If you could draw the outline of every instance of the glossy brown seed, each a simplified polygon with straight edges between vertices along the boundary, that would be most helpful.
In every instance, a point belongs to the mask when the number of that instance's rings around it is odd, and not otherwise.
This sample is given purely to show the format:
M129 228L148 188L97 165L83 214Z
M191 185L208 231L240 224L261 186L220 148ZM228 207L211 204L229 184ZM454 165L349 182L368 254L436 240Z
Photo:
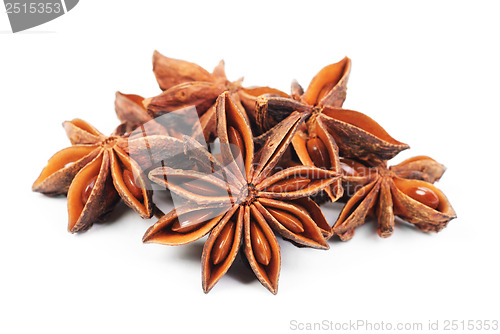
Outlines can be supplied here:
M210 210L199 210L197 211L189 212L182 215L178 217L172 225L171 229L175 232L181 233L185 233L190 232L194 230L211 218L213 218L213 212Z
M256 222L252 222L250 227L251 231L250 232L252 247L253 252L257 261L262 264L266 266L268 265L271 259L271 251L270 246L264 234L261 229Z
M96 182L98 175L97 175L93 177L86 183L88 184L84 187L84 191L81 194L81 200L83 205L85 205L89 199Z
M369 169L365 166L356 161L349 159L340 158L340 167L342 170L342 175L347 176L363 176L367 174Z
M322 98L330 92L335 85L335 83L330 83L326 85L325 85L321 90L318 95L318 102L321 101Z
M123 180L125 184L128 189L136 199L141 200L143 199L143 193L142 189L138 187L134 180L134 176L132 172L128 170L125 169L123 172Z
M271 214L277 220L284 226L292 232L295 233L300 233L304 232L303 226L299 219L293 215L287 212L280 210L269 208L268 209L268 210Z
M229 143L235 145L231 147L231 148L233 156L236 157L240 156L243 158L245 154L245 150L244 143L243 139L240 134L234 127L230 126L228 128L228 135Z
M167 176L167 182L171 185L180 186L190 192L197 194L202 194L206 196L219 196L228 193L226 192L224 193L222 189L201 179L195 179L186 177L172 176Z
M340 166L342 170L342 174L345 176L359 176L359 174L355 169L348 165L343 162L340 162Z
M421 203L434 209L438 207L440 202L439 198L436 193L432 190L426 187L420 186L412 187L404 190L404 193L410 197Z
M267 192L289 192L296 191L302 189L308 185L311 181L310 179L305 177L304 177L299 176L287 179L275 183L266 189Z
M225 260L230 251L233 244L235 227L237 225L233 221L229 221L224 227L218 236L213 246L211 255L212 261L214 265L218 265L220 263Z
M340 165L344 176L358 176L367 174L368 170L368 168L362 164L356 161L350 159L340 158Z
M325 145L319 137L315 137L308 140L306 145L308 153L316 167L323 168L330 168L330 160L327 149Z
M108 178L104 187L105 197L103 200L103 203L109 204L113 203L116 199L117 193L115 189L111 178ZM85 190L81 194L81 200L83 205L85 206L89 199L98 177L97 175L88 180L87 185L83 189Z
M334 89L336 88L344 91L344 97L339 101L341 106L345 97L345 85L346 85L350 70L350 59L346 57L339 62L326 66L318 72L311 82L305 93L302 97L303 101L311 105L317 104Z

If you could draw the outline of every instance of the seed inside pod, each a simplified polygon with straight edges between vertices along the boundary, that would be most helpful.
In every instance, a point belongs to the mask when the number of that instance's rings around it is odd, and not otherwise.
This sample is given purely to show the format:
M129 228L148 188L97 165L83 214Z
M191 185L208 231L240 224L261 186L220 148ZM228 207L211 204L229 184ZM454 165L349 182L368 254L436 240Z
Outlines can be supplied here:
M367 174L368 170L368 168L362 164L356 161L350 159L340 158L340 166L342 170L343 175L346 176L359 176Z
M404 193L417 201L434 209L438 207L440 202L439 198L435 192L429 188L421 186L417 186L415 187L411 187L405 190Z
M355 169L348 165L342 162L341 161L340 166L342 170L342 174L345 176L359 176L359 174Z
M136 199L141 200L143 199L143 192L141 188L137 186L136 182L135 184L134 176L132 172L126 169L123 172L123 180L125 184L128 189Z
M178 176L167 176L167 181L170 185L181 186L185 189L196 194L202 194L206 196L216 196L227 195L227 191L213 184L202 179L195 179L186 177Z
M89 199L96 182L98 175L96 175L89 180L87 184L84 188L84 190L81 195L81 200L83 205L85 205Z
M305 177L297 176L298 177L294 177L283 180L275 183L266 189L266 191L271 192L291 192L296 191L302 189L308 185L311 181L310 179Z
M235 145L231 147L232 152L234 157L236 157L240 155L243 157L245 153L245 148L243 139L240 134L234 127L230 126L228 128L228 135L229 143Z
M280 222L281 224L294 233L300 233L304 232L303 226L301 222L298 218L291 214L287 212L280 210L276 209L268 208L268 210L274 218Z
M176 232L181 233L185 233L190 232L198 228L204 223L211 218L213 218L213 214L212 210L197 210L199 211L188 212L181 215L175 221L172 225L171 229Z
M262 264L266 266L268 265L270 261L272 256L270 246L263 232L256 222L251 222L250 227L250 232L252 247L253 252L257 261Z
M111 178L109 177L107 180L103 190L102 190L106 195L103 201L103 204L110 204L116 199L117 193L115 189ZM88 201L95 186L96 180L97 182L98 175L97 175L88 180L87 184L84 188L83 192L81 194L81 201L84 206Z
M233 243L234 237L234 233L236 224L232 221L228 221L218 236L213 246L211 256L213 264L216 265L220 263L226 259L231 249Z
M320 168L330 168L330 160L327 148L320 138L316 137L310 138L307 142L306 147L307 145L307 150L311 159L316 166Z

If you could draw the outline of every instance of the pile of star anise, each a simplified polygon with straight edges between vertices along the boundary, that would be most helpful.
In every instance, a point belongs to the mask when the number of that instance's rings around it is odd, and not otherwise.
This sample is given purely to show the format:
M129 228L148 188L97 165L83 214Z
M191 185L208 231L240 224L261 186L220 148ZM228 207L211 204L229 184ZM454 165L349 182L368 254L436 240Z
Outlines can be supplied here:
M379 236L388 238L394 230L396 216L425 232L440 232L456 215L445 195L433 185L445 171L445 167L427 156L414 157L394 166L387 167L387 161L409 146L394 139L375 121L362 113L342 108L351 66L350 59L326 66L314 77L306 90L294 81L290 95L269 87L243 87L240 79L233 82L226 79L223 61L210 73L196 64L168 58L155 51L152 68L163 93L147 99L137 95L116 94L116 112L121 123L109 137L79 118L63 124L72 145L56 153L33 185L33 190L48 195L67 195L70 232L83 232L96 222L104 220L120 199L143 218L156 216L160 219L146 231L142 241L170 245L190 243L208 234L202 254L203 291L208 292L227 271L240 251L261 283L273 293L277 292L281 261L276 233L298 245L328 250L328 239L336 235L343 241L352 238L356 228L367 220L377 222ZM330 227L318 204L336 200L346 202L336 222ZM152 202L153 192L163 190L152 182L168 190L175 208L165 215Z

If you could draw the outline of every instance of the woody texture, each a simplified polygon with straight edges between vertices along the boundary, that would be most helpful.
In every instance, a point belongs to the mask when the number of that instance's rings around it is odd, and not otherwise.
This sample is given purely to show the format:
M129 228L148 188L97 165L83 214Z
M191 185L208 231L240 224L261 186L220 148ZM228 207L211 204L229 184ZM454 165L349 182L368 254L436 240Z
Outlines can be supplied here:
M408 145L394 138L376 121L364 113L343 108L352 62L347 57L320 70L305 89L296 81L292 82L290 94L268 86L244 87L241 79L232 81L227 78L222 60L211 73L195 63L167 57L155 51L153 57L153 73L161 90L151 97L117 92L115 96L115 111L120 123L109 137L79 118L62 124L72 145L52 155L31 189L48 196L67 196L68 232L75 233L87 231L94 223L105 222L120 201L144 219L157 218L144 233L143 242L174 246L186 245L207 236L201 257L202 287L206 294L221 280L239 255L248 264L259 282L273 294L277 294L281 265L280 239L289 241L296 246L327 250L331 244L353 238L357 228L366 223L374 224L380 237L390 237L400 224L411 224L417 232L441 232L457 215L445 194L435 186L447 168L428 156L417 156L395 164L391 162L400 152L409 149ZM174 205L166 214L153 203L153 192L166 192ZM327 202L337 202L345 204L337 217L325 217L320 206Z

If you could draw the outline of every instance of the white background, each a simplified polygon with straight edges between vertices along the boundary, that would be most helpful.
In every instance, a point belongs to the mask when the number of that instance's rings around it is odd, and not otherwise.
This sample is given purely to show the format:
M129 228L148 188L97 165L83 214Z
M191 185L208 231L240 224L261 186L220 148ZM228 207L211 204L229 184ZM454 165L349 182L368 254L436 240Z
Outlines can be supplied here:
M334 2L244 2L95 1L84 0L65 16L23 33L11 34L6 14L0 12L0 108L2 123L0 251L0 333L166 333L215 329L220 332L269 333L297 332L290 329L290 321L307 322L365 320L375 322L420 322L454 320L500 320L498 188L498 115L500 111L499 6L494 2ZM446 193L460 217L439 234L427 235L403 224L398 226L390 239L379 239L372 221L359 229L353 240L345 243L333 239L330 251L297 248L280 239L282 264L278 296L271 295L239 261L207 296L202 292L200 261L202 242L176 247L141 244L142 234L156 220L143 221L130 210L120 210L110 224L98 225L82 235L72 235L67 232L66 198L49 198L31 191L31 185L51 155L69 144L60 123L79 116L109 134L117 124L113 105L115 91L152 96L160 93L151 70L151 55L155 49L171 57L189 60L210 70L224 57L229 79L245 76L245 85L268 85L287 91L292 78L298 79L305 88L318 69L349 55L353 65L345 107L364 112L378 121L391 135L413 147L394 158L394 164L413 155L427 154L449 167L438 186ZM339 211L336 205L324 208L329 222L334 223Z

